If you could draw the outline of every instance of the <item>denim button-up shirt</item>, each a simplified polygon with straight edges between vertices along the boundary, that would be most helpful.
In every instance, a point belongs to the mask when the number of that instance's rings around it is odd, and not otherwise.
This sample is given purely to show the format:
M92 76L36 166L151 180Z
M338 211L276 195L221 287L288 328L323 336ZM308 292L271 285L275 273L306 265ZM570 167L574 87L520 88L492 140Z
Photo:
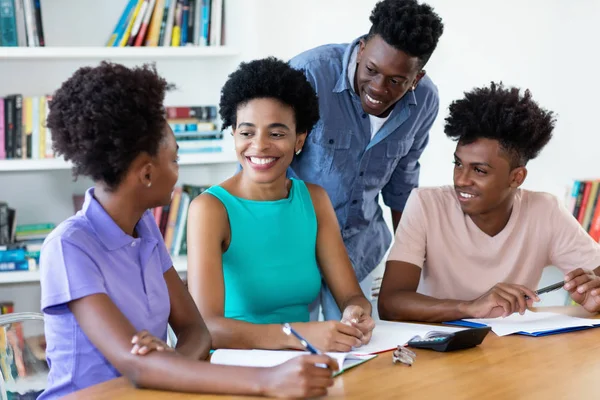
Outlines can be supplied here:
M391 242L391 234L385 222L378 201L380 191L386 205L397 211L402 211L412 189L418 186L419 170L419 158L428 142L429 131L438 113L439 103L437 88L428 76L423 77L414 91L410 91L395 105L389 118L372 139L369 116L363 111L360 100L348 79L348 64L352 53L360 38L349 44L334 44L321 46L303 53L290 60L291 66L303 71L318 94L321 118L308 136L302 152L291 164L293 174L305 181L317 184L325 188L333 204L348 253L360 281L380 263Z

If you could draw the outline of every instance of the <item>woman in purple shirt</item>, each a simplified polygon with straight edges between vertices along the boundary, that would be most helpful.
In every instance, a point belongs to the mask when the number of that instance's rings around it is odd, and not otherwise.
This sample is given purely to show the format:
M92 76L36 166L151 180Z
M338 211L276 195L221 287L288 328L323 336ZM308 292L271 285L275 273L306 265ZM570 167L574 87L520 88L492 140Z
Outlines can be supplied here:
M129 378L136 386L177 391L307 397L323 395L332 383L332 371L338 368L335 361L325 356L302 356L274 368L247 368L212 365L206 362L211 344L210 334L191 297L174 269L158 228L148 209L169 204L173 188L178 178L178 158L175 138L165 119L163 103L167 83L151 67L127 68L118 64L103 63L96 68L82 67L56 91L51 103L47 124L52 133L54 151L74 164L74 174L92 177L95 185L87 191L82 210L58 226L45 241L40 259L42 298L47 346L47 357L50 368L47 388L39 399L54 399L83 388L123 375ZM165 342L169 323L178 338L176 349L168 349ZM316 363L327 363L328 369L317 367Z

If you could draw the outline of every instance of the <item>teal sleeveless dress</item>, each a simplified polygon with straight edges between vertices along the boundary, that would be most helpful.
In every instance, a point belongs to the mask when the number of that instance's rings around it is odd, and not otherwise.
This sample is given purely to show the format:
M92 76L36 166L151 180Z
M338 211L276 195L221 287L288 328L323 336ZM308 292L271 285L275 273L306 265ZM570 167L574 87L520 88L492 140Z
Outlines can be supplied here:
M310 194L305 183L297 179L291 179L292 183L289 198L273 201L257 201L240 198L232 195L220 186L212 186L206 192L220 200L227 211L230 225L231 237L229 246L222 258L225 296L224 317L262 324L309 321L309 306L318 296L321 284L321 276L316 257L317 219Z

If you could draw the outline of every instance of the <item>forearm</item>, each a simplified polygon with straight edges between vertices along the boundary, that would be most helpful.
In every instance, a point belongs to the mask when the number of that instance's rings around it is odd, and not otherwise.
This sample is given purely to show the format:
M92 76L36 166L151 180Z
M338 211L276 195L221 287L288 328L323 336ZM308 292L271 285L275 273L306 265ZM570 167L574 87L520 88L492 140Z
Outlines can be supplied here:
M294 348L292 340L282 330L282 326L278 324L256 324L223 317L214 317L204 319L211 333L213 348L257 349L271 349L276 350L290 348Z
M378 305L378 309L380 318L386 320L409 321L440 322L472 317L465 312L467 302L455 300L438 299L409 291L397 291L392 294L380 294Z
M202 325L195 326L193 325L182 330L177 336L177 340L176 349L178 353L194 360L203 360L207 359L211 348L211 336L206 326Z
M195 361L175 353L163 352L153 352L144 356L132 355L132 359L127 364L126 370L121 372L127 377L138 387L144 388L197 393L236 394L259 395L263 394L262 369L254 368L246 368L216 365L203 361Z

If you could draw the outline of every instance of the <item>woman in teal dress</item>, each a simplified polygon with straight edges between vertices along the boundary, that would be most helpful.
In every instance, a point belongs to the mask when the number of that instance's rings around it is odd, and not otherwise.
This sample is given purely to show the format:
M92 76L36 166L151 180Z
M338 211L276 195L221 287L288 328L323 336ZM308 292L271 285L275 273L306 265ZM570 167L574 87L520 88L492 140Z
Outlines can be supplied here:
M188 287L211 332L214 348L252 348L271 349L300 348L300 343L282 333L281 323L289 323L312 344L324 351L348 351L369 341L374 324L369 301L363 295L346 252L335 213L327 194L323 188L288 176L287 171L294 157L300 154L308 133L319 119L319 109L317 95L303 74L273 57L242 64L229 78L222 90L220 109L224 129L231 126L237 155L241 168L239 173L195 198L190 205L188 216ZM343 313L342 321L309 322L309 306L319 294L322 279L326 281Z

